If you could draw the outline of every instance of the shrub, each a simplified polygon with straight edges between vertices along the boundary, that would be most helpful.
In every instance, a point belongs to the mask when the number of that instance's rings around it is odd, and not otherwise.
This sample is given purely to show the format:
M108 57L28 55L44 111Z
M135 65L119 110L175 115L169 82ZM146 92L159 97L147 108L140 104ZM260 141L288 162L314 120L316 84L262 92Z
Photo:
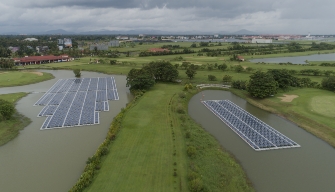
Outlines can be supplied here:
M195 179L190 182L190 191L193 192L199 192L203 190L203 183L201 179L199 178Z
M184 99L186 96L187 95L183 92L181 92L178 94L180 98Z
M187 155L192 158L195 157L196 153L196 148L193 146L189 146L187 149Z
M15 111L15 109L14 104L8 101L1 99L0 100L0 120L2 119L7 120L11 118Z
M176 112L180 114L184 114L185 112L184 107L180 104L179 104L176 109Z
M216 81L216 76L212 75L208 75L208 80L211 81Z
M81 78L81 74L80 69L74 69L73 71L75 75L75 77L79 78L80 76Z

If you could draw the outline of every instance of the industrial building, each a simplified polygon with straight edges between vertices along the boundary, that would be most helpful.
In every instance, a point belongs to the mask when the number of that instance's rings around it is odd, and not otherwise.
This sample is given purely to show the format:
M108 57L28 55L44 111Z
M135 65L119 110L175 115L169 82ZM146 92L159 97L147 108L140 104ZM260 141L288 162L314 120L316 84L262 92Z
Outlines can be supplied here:
M109 46L112 47L119 47L119 41L117 40L113 40L109 42Z
M259 39L253 38L252 41L252 43L264 44L268 43L266 44L271 43L272 43L272 39Z
M109 46L104 44L93 44L89 46L89 47L92 52L93 49L94 51L96 47L97 50L108 50Z

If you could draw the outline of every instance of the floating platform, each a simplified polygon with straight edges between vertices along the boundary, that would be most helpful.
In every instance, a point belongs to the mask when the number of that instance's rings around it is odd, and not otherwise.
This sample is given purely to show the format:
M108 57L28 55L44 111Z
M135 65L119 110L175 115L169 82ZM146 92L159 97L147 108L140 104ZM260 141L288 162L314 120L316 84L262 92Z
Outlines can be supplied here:
M238 135L248 144L255 150L257 151L288 148L301 147L297 143L290 139L273 128L249 113L232 102L228 100L208 100L202 102L205 106L219 118Z
M40 130L59 128L79 126L99 124L100 123L99 116L99 111L109 111L109 107L108 100L119 100L119 98L114 77L106 77L102 78L86 78L64 79L58 80L33 106L45 106L38 115L38 117L46 116L47 117Z

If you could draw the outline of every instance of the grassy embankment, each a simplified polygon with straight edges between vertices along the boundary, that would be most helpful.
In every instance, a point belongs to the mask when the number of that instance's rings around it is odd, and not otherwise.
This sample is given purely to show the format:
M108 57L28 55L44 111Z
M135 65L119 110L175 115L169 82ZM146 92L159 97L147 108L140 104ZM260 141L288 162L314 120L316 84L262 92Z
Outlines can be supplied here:
M24 129L31 121L30 119L22 115L17 112L15 112L12 118L9 120L0 121L0 146L5 144L9 141L16 137L19 133L20 130ZM13 103L16 103L18 100L27 95L27 93L16 93L12 94L4 94L0 95L0 99L3 99Z
M55 77L53 75L49 73L45 73L33 71L0 71L0 87L5 87L18 86L32 84L48 80L52 79Z
M250 103L258 107L283 117L295 123L302 128L318 137L327 142L332 146L335 147L335 126L334 122L335 114L335 103L332 101L335 101L335 94L331 91L309 88L304 88L302 89L293 89L284 93L280 93L276 94L275 97L267 98L262 100L258 99L251 98L246 91L237 90L233 90L232 92L245 99ZM298 97L294 99L290 102L283 102L279 97L283 97L284 94L287 95L297 95Z
M225 152L214 138L193 121L188 115L181 113L177 113L177 107L181 107L184 112L186 112L188 100L193 95L189 92L186 98L181 98L178 93L182 92L182 86L166 84L156 84L154 88L143 95L135 106L127 111L122 123L122 128L118 134L115 141L109 146L109 153L102 162L101 168L98 172L91 185L86 191L189 191L189 186L199 189L202 185L206 191L254 191L248 184L245 174L240 166L229 153ZM194 150L190 156L190 147Z

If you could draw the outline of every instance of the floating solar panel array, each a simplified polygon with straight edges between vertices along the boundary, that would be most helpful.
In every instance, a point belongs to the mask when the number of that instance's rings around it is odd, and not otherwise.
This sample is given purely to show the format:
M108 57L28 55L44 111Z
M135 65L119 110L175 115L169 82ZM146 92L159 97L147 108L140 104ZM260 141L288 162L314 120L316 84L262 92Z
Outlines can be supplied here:
M232 102L228 100L209 100L207 101L203 101L202 103L228 126L246 142L255 150L257 151L275 149L288 148L299 147L301 146L265 123L249 113Z
M78 126L99 124L99 111L109 111L109 107L108 100L119 100L119 98L114 77L107 77L105 78L88 78L66 79L59 79L33 106L45 106L38 115L38 117L46 116L47 117L40 130L48 129L68 127Z

